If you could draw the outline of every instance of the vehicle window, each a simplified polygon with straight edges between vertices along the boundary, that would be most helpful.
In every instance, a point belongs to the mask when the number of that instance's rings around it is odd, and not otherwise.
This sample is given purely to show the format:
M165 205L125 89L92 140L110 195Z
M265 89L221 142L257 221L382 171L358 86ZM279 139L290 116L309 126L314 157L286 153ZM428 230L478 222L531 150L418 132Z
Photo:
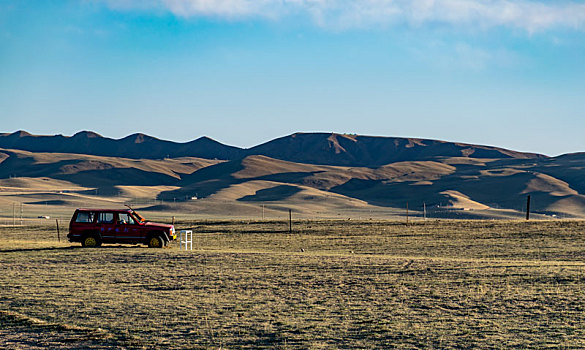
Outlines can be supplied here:
M119 213L118 216L118 223L121 224L135 224L135 222L134 220L129 214L125 213Z
M89 223L93 222L94 216L95 218L95 213L93 212L78 212L76 220L77 223Z
M99 213L97 222L100 223L113 223L114 221L114 213L104 212L106 213Z

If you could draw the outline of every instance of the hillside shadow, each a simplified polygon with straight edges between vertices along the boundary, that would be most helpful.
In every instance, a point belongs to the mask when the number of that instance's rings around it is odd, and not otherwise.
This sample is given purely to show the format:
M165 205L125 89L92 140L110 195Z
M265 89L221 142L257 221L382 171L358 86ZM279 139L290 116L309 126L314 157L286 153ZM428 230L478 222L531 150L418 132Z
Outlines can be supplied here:
M36 160L33 157L21 158L21 156L9 151L2 151L10 156L0 164L0 178L21 177L54 177L54 175L59 173L60 169L63 167L78 164L79 160L65 160L52 163L48 163L38 164Z
M387 207L405 208L407 201L412 210L421 210L424 202L429 212L434 207L438 208L448 206L450 198L440 193L446 191L457 191L466 196L471 200L488 206L495 209L505 209L522 210L526 202L526 195L525 190L530 181L534 179L535 175L529 171L508 176L484 176L480 177L472 176L468 173L458 173L446 176L427 185L416 185L416 182L388 182L384 180L374 180L352 179L341 185L334 187L329 191L362 200L370 204ZM533 211L543 211L552 203L562 198L552 196L545 192L531 192L533 200ZM454 213L455 218L464 214Z
M10 156L0 163L0 179L4 179L14 177L48 177L59 180L67 181L83 187L98 188L99 194L117 194L116 186L145 186L174 185L180 180L169 175L147 171L135 168L105 168L74 171L78 170L78 166L87 161L82 159L64 160L51 163L44 163L40 164L32 157L27 157L8 151L2 151ZM90 190L87 194L93 194L94 190Z
M59 174L52 177L54 178L74 183L84 187L97 187L122 186L148 186L171 185L176 184L179 180L169 175L150 172L134 168L113 168L111 169L82 171L72 174Z
M288 198L297 193L301 191L301 189L295 186L285 185L280 185L275 187L259 190L253 195L249 195L238 199L238 201L252 201L250 202L259 201L275 201L282 200Z
M395 207L400 208L405 207L406 202L414 203L415 202L426 202L428 206L438 205L443 197L439 193L442 188L435 183L430 185L422 186L413 186L411 182L388 182L385 180L375 180L351 179L345 183L334 187L328 191L340 194L345 196L362 200L372 205L387 207Z
M196 195L199 198L204 198L232 185L243 182L243 180L235 179L232 174L244 169L241 158L237 160L230 161L209 166L202 168L190 174L184 175L176 185L182 187L176 190L163 191L156 198L160 200L167 200L175 198L190 198Z
M63 205L67 204L67 202L63 200L48 200L44 201L26 202L23 204L34 205Z
M157 198L164 200L189 198L196 196L199 198L206 198L222 190L232 186L252 181L267 181L291 183L302 183L303 179L314 174L313 172L292 172L273 174L255 177L241 178L237 178L232 175L246 168L242 163L243 159L239 159L206 167L199 170L189 175L185 175L177 185L181 186L181 189L161 192ZM258 199L258 193L254 195L246 196L249 199L237 199L246 201L277 200L284 199L299 191L300 189L292 190L295 186L282 185L285 186L273 190L269 189L259 191L259 196L271 199Z
M556 178L569 184L571 188L575 190L581 194L585 194L585 156L581 155L573 155L571 156L563 156L553 159L548 160L537 165L534 169L535 170Z
M274 174L267 175L253 178L254 180L258 180L280 182L298 184L302 184L305 179L312 176L325 171L317 171L315 172L290 172Z

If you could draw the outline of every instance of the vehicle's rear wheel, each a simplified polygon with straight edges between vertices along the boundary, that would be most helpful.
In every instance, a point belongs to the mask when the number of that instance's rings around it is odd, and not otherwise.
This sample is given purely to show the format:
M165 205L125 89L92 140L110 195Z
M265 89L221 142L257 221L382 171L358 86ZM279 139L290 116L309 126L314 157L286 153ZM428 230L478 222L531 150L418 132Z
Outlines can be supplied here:
M149 239L148 243L148 247L151 248L163 248L164 246L164 240L159 236L153 236Z
M101 246L101 241L98 237L97 235L88 235L84 237L81 243L83 247L97 247Z

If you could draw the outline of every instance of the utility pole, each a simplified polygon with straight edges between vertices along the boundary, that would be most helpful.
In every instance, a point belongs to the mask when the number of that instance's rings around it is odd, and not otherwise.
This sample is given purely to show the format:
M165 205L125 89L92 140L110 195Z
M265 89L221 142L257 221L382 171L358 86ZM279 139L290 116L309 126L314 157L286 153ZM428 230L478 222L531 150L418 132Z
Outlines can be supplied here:
M527 196L526 213L526 220L528 221L530 218L530 212L531 196L529 195Z
M427 218L426 206L426 204L424 201L423 203L423 214L425 222Z
M289 233L292 233L292 211L293 210L289 209Z

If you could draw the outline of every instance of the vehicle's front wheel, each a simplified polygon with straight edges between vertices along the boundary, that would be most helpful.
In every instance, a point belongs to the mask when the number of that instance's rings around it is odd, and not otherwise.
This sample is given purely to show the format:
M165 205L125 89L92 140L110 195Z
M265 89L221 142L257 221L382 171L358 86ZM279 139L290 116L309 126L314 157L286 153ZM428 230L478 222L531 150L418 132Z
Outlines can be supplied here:
M163 248L164 246L164 240L159 236L154 236L150 238L148 242L148 247L151 248Z
M101 240L95 235L89 235L84 237L81 243L82 245L82 247L97 247L101 246Z

